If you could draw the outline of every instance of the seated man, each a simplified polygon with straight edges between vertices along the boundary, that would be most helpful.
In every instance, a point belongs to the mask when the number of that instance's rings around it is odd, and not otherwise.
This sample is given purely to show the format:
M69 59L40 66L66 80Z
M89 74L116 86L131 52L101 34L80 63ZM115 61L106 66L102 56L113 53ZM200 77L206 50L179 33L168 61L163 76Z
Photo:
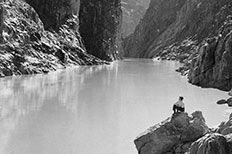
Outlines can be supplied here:
M183 99L185 99L181 96L180 96L178 101L173 105L173 109L174 113L180 112L184 112L185 110L185 106L183 102Z

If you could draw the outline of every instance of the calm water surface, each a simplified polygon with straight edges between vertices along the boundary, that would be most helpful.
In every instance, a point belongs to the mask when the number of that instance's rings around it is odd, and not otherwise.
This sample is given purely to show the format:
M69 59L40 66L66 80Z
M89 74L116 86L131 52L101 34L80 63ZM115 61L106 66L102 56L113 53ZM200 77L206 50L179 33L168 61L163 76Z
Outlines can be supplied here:
M136 154L137 152L133 143L134 138L149 127L165 119L172 114L172 105L177 99L180 94L185 97L186 110L190 113L196 110L201 110L210 126L218 125L221 120L227 120L230 110L225 106L219 106L214 103L219 99L227 97L227 93L211 89L202 89L188 84L185 77L181 77L175 70L179 64L174 62L143 60L127 60L116 62L109 66L100 66L73 68L45 75L27 76L0 79L0 154Z

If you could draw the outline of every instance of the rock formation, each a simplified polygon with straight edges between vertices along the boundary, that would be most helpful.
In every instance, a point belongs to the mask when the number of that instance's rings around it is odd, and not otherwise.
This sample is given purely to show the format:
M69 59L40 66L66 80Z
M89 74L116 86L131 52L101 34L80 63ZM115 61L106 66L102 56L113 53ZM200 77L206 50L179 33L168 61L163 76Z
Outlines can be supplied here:
M138 24L140 20L143 16L145 13L147 8L148 8L150 1L151 0L122 0L122 10L123 14L122 31L122 37L124 38L128 36L134 32L135 28Z
M227 91L231 90L232 86L232 70L231 72L232 64L232 32L231 34L232 26L232 16L228 16L227 19L221 27L218 33L218 36L209 39L205 41L205 44L201 45L199 51L199 55L197 58L193 59L191 64L190 67L190 71L188 76L189 80L190 83L201 86L202 87L212 87ZM232 4L231 6L230 10L232 8Z
M222 135L215 133L213 134L208 134L201 138L195 142L194 143L191 147L190 152L189 154L229 154L229 149L228 144L226 138Z
M106 60L114 60L120 58L121 42L120 43L121 35L122 16L121 5L121 0L81 0L80 15L80 33L83 38L84 44L87 50L87 52L99 58Z
M176 0L170 1L156 0L152 0L148 9L144 17L136 28L134 34L127 38L124 42L125 55L129 57L137 57L152 58L162 51L166 49L170 48L174 46L178 47L184 41L191 40L187 42L193 42L193 44L199 44L203 39L207 37L215 34L215 30L218 29L225 18L224 13L223 15L219 14L219 13L224 6L229 4L231 2L228 0ZM191 49L190 44L187 43Z
M197 111L198 112L194 112L190 118L187 113L182 113L175 115L160 123L152 127L135 139L135 144L139 154L232 154L232 114L227 122L222 122L216 129L208 128L203 117L201 112Z
M136 28L135 32L124 40L123 44L125 57L134 57L153 58L160 55L161 59L176 60L184 63L184 66L176 71L180 72L184 75L189 74L189 82L202 87L212 87L227 91L232 88L232 72L231 74L232 57L230 52L231 44L231 30L232 26L231 21L232 11L232 2L229 0L176 0L170 1L152 0L148 9L144 17Z
M179 148L185 146L185 150L188 150L190 144L208 132L209 130L201 113L199 111L192 114L192 117L189 117L187 113L179 113L171 118L169 118L159 124L152 127L134 140L135 144L139 154L160 154L175 151L175 146L177 151L181 149Z
M80 2L80 0L26 0L36 11L39 15L39 16L43 23L46 30L52 29L54 30L58 30L60 26L64 24L66 21L74 16L78 16L79 12Z
M5 0L0 3L0 39L1 43L0 48L0 76L18 75L25 74L43 73L73 65L83 65L104 64L109 63L100 59L108 59L104 56L104 52L111 57L117 58L119 54L115 54L120 44L120 28L121 14L119 5L120 1L118 0L106 1L102 6L102 10L105 10L105 13L95 17L97 20L104 19L104 25L108 22L111 24L111 32L110 34L99 26L91 27L87 31L97 30L100 35L106 37L110 41L110 45L104 48L96 48L94 55L100 55L98 58L90 54L92 52L86 52L86 48L89 49L89 46L84 46L82 39L79 32L79 16L80 0L26 0L26 2L22 0ZM100 46L106 41L103 39L99 40L94 43ZM89 23L84 26L88 26L93 23ZM93 8L98 8L97 4ZM106 9L110 13L106 14ZM92 18L91 14L87 15ZM117 14L116 17L112 15Z

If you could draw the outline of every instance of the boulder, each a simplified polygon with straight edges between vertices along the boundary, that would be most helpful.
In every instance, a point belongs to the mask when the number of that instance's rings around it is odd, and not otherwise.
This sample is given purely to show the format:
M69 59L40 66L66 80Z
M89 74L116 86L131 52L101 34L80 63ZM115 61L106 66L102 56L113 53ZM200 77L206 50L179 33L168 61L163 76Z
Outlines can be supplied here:
M222 130L221 134L225 135L230 134L232 133L232 126L230 126L226 127L226 128Z
M158 154L165 153L170 151L175 147L185 142L193 142L197 139L201 137L209 131L209 129L206 124L201 112L197 112L193 113L191 118L187 113L180 113L176 114L162 122L150 128L145 132L136 138L134 142L139 153L140 154Z
M224 122L222 122L218 127L218 131L216 132L224 135L231 134L232 132L232 114L231 114L228 121Z
M222 99L216 102L218 105L227 104L228 102L226 100Z
M229 96L232 96L232 88L228 93Z
M189 121L189 124L186 130L185 128L183 132L182 131L181 142L189 142L194 141L200 137L205 134L209 131L208 127L205 122L205 120L202 114L203 113L199 111L195 111L197 112L192 113L192 118L193 116L192 120Z
M217 133L212 133L214 134L208 134L194 142L191 147L190 152L189 154L229 154L229 148L227 143L227 139L222 135Z
M227 103L229 107L232 107L232 97L231 97L227 99Z

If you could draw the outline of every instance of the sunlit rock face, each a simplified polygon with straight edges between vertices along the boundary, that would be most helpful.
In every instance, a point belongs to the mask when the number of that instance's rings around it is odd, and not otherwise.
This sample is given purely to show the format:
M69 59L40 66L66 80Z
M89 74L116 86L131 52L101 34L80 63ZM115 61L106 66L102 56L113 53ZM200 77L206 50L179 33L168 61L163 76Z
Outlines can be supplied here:
M122 0L122 10L123 14L122 31L122 37L124 38L128 36L134 32L135 28L138 24L139 22L142 18L145 13L147 8L148 8L150 0Z
M224 6L231 2L228 0L174 0L170 1L156 0L152 0L148 9L144 17L136 28L134 33L124 41L125 56L132 57L139 57L152 58L164 49L170 45L174 45L178 46L181 42L187 39L191 39L196 41L196 43L200 43L204 38L215 35L216 31L222 24L226 17L225 15L217 15L222 10Z
M111 60L118 59L120 55L120 49L121 31L122 17L121 4L121 0L81 0L80 11L79 18L80 16L80 32L84 42L87 52L99 58L106 60Z

